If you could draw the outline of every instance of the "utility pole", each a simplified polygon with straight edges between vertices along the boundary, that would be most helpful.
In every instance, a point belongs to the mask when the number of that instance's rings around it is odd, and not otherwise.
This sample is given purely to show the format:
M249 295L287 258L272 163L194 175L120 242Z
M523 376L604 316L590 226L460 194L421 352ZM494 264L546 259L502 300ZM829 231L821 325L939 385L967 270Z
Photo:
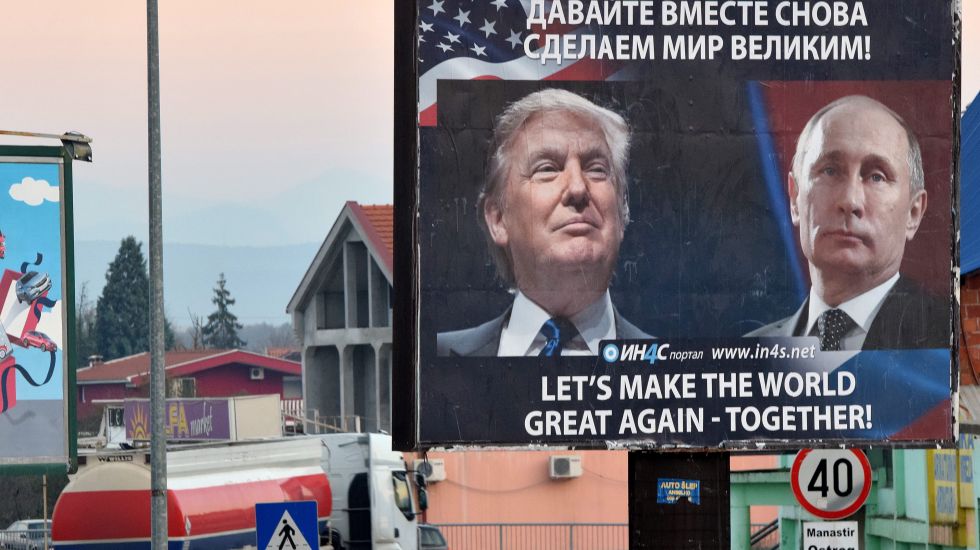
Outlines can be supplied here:
M151 425L151 545L154 550L165 550L168 544L166 438L164 426L165 404L164 339L162 251L162 200L159 61L158 24L158 0L147 0L147 33L148 111L149 207L150 343L151 361L150 373Z

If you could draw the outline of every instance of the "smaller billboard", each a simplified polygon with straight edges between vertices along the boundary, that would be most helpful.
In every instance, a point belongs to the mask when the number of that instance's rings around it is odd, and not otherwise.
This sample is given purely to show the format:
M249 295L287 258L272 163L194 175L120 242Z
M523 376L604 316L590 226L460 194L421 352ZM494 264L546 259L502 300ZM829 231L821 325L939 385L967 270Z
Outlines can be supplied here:
M231 440L229 406L228 399L171 399L166 402L164 423L167 440ZM127 439L132 441L149 440L151 435L150 416L150 400L126 400L124 408L124 420Z
M975 445L975 437L971 434L960 434L955 448L930 450L926 450L927 485L929 504L930 542L936 544L966 547L975 546L976 516L973 481L973 452Z
M74 453L74 369L69 367L65 350L70 348L69 328L73 312L71 197L70 163L61 147L25 147L1 146L0 151L0 468L17 466L67 468Z
M166 400L164 416L165 433L168 441L229 441L275 437L282 435L282 415L279 396L275 394L224 398L174 398ZM123 411L126 439L130 441L148 441L151 437L150 399L125 399Z

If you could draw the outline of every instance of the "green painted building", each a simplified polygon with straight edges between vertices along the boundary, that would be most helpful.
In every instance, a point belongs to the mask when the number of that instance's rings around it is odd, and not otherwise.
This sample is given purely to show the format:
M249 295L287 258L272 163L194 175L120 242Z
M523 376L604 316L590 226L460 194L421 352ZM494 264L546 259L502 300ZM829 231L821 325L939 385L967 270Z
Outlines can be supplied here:
M977 496L973 488L973 479L977 472L973 457L977 435L962 432L956 449L930 450L907 450L873 449L867 452L872 468L872 486L866 505L847 520L858 522L864 550L978 549ZM802 521L824 521L809 514L796 501L791 487L790 472L794 454L779 456L779 468L775 470L739 472L731 474L731 524L733 550L750 550L750 509L756 506L778 506L779 549L800 549L802 545ZM975 432L977 427L964 424L961 429Z

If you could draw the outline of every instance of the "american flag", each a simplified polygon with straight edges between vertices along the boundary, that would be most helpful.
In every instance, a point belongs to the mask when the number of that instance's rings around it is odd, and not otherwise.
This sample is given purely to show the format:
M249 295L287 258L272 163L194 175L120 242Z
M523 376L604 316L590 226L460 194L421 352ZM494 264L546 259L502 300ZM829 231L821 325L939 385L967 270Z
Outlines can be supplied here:
M419 125L433 127L436 123L436 89L438 80L500 79L505 80L604 80L620 68L620 63L590 59L541 62L525 55L525 40L531 32L540 35L542 44L532 43L530 47L537 49L543 46L545 32L556 34L577 33L583 30L564 27L549 27L546 32L536 28L529 29L527 20L532 0L421 0L418 21Z

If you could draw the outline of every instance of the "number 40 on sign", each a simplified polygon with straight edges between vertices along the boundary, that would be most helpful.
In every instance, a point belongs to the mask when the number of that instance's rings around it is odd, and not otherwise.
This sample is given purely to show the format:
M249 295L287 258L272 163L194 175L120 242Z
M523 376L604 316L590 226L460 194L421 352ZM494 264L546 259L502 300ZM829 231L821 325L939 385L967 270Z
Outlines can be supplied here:
M865 502L871 489L871 473L870 464L864 452L856 449L834 449L820 450L806 449L798 452L792 468L791 477L792 486L795 496L802 507L815 516L825 519L840 519L853 515Z

